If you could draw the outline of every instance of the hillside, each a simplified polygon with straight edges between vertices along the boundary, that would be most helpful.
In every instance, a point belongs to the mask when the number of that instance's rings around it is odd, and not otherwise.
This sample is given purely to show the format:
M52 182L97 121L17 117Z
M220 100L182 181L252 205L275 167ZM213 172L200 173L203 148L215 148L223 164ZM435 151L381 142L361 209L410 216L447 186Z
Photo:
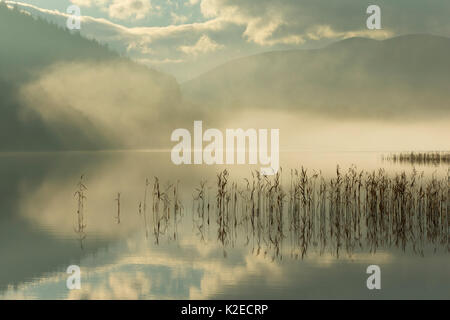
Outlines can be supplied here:
M174 78L155 71L124 58L94 40L85 39L77 33L70 32L42 19L11 9L0 3L0 111L2 115L0 119L0 151L71 150L101 149L131 146L128 142L119 138L131 133L126 125L132 121L126 117L130 113L136 115L135 109L139 109L137 117L141 119L147 117L155 121L151 116L155 114L161 114L158 109L170 110L179 104L180 94L178 85ZM98 120L100 115L116 115L107 123ZM150 146L153 141L147 141Z
M389 116L402 117L433 117L450 114L450 38L425 35L410 35L379 41L360 38L354 38L341 41L321 49L283 51L271 52L243 58L229 62L182 85L182 91L187 100L213 108L263 108L297 110L315 113L327 114L333 117L385 117Z

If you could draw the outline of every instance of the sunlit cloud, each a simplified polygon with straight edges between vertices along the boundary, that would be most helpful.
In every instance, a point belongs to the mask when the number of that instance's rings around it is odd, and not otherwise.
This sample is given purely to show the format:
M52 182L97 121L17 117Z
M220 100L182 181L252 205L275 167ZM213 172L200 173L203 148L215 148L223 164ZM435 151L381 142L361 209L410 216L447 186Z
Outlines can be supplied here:
M152 8L149 0L114 0L108 8L109 17L114 18L121 20L125 20L131 18L138 20L145 18L148 15Z
M91 7L95 6L102 7L107 5L111 0L70 0L72 3L81 7Z
M202 53L206 53L213 52L220 49L221 48L223 48L223 46L212 40L207 36L203 35L194 45L190 46L181 46L180 45L179 50L189 55L193 55L195 56Z
M363 37L373 39L381 40L389 38L395 34L393 32L386 30L360 30L344 32L340 32L333 30L330 26L326 25L322 25L314 28L307 32L306 36L311 40L330 39L334 39L338 38L345 39L356 37Z
M177 2L133 0L72 0L73 3L90 9L89 13L95 16L83 16L81 34L108 44L114 49L127 54L132 58L148 62L149 66L153 66L152 61L160 62L165 60L163 71L174 74L177 78L182 80L202 72L236 57L272 50L321 47L331 42L354 37L364 37L380 40L403 34L416 33L427 33L445 35L450 35L450 23L444 13L450 11L450 2L442 0L435 0L433 6L429 6L424 3L402 0L394 2L381 1L382 23L382 30L370 30L366 29L367 5L348 0L339 1L339 5L331 5L325 0L281 0L276 2L267 0L187 0L183 2ZM64 25L67 15L63 12L45 9L25 4L20 4L26 9L45 16L60 17L59 24ZM212 45L206 39L221 39L219 47ZM152 24L151 17L159 16L158 23ZM218 55L209 54L221 49ZM167 63L174 60L174 64Z
M172 22L175 24L180 24L185 23L187 22L189 18L186 16L179 14L177 14L173 12L171 12Z

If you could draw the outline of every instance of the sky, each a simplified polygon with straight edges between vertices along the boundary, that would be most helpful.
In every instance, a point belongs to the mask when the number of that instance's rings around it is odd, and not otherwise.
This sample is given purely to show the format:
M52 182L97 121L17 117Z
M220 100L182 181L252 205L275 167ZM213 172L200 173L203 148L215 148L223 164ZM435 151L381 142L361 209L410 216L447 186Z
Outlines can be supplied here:
M172 74L181 82L188 80L229 60L262 52L291 49L314 48L322 47L328 43L356 36L366 37L380 40L404 34L423 33L450 36L450 0L395 0L360 1L350 0L332 1L328 0L130 0L24 0L19 2L20 7L35 14L40 14L64 26L67 19L66 9L73 3L81 8L81 33L85 36L107 43L115 50L153 68ZM381 9L381 30L370 30L366 28L367 6L377 4Z

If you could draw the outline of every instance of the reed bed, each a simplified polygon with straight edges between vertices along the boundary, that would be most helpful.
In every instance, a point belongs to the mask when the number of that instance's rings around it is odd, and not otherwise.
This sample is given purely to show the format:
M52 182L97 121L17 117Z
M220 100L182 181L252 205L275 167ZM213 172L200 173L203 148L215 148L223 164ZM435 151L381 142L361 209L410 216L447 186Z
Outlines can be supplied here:
M386 156L383 156L383 160L401 163L408 163L414 165L446 165L450 164L450 152L435 151L433 152L407 152L395 154L390 154Z
M449 173L446 178L438 178L434 175L428 178L414 170L409 174L403 172L390 176L382 169L372 172L358 171L355 166L343 172L337 167L335 176L327 179L319 172L309 172L304 168L290 171L289 183L282 183L282 170L273 177L262 176L257 172L253 172L250 179L244 179L242 184L231 181L227 170L218 173L217 178L214 212L217 231L217 239L225 248L234 246L238 236L244 237L246 243L252 245L252 251L256 254L271 254L273 259L282 258L283 250L282 245L288 242L291 257L304 258L311 247L321 254L328 252L338 257L343 249L349 255L358 250L367 250L373 253L382 248L396 247L405 251L409 246L416 254L424 255L424 248L428 245L450 251L449 234L450 221L448 211L449 191L448 187ZM209 197L205 197L206 183L202 181L194 196L196 221L202 222L197 227L203 240L205 236L202 231L205 225L205 216L208 227L211 203Z
M161 188L159 180L156 176L154 179L153 190L152 222L153 226L153 234L155 238L155 243L159 245L160 237L166 235L169 231L171 226L173 227L173 231L168 236L174 240L177 240L177 226L182 215L182 205L178 195L179 189L179 181L176 185L167 183L165 187Z
M438 177L434 174L427 176L413 169L408 173L404 171L389 175L384 169L373 171L358 170L355 166L343 171L338 165L333 176L324 176L321 172L309 171L305 168L291 170L286 175L281 168L275 176L263 176L257 171L252 172L249 178L233 180L228 169L218 173L213 184L202 179L192 193L192 209L191 213L193 228L200 241L217 241L222 245L224 255L239 242L251 247L253 254L269 256L273 259L281 259L286 256L303 259L311 250L321 255L326 253L339 257L343 252L348 255L364 251L372 253L394 247L404 251L409 250L417 254L424 255L427 249L450 251L449 187L450 169L445 176ZM143 219L146 238L149 238L149 229L153 229L154 242L159 245L161 237L166 236L170 241L178 238L178 226L182 221L184 209L181 199L180 182L161 185L159 178L155 177L152 183L146 178L144 189L144 198L139 204L139 216ZM83 214L86 188L81 179L76 194L78 201L78 228L74 231L84 234L85 225ZM116 219L120 219L120 194L117 195L118 211ZM147 210L151 200L151 211Z

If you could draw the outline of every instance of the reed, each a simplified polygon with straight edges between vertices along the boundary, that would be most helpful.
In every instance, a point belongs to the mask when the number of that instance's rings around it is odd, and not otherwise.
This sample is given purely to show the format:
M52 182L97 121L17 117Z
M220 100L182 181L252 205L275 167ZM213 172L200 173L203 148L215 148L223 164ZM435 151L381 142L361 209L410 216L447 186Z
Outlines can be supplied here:
M223 249L224 256L228 256L226 251L242 239L255 255L268 255L273 259L282 259L286 252L282 248L287 242L289 255L294 258L303 258L312 250L320 254L330 253L338 258L343 252L351 256L358 251L376 252L381 248L399 248L404 251L409 250L424 256L426 247L450 251L450 221L448 212L450 169L444 177L434 175L426 176L414 169L408 172L402 171L390 175L383 169L369 171L359 170L354 166L343 171L338 165L333 176L324 176L322 172L310 171L304 167L290 170L290 180L283 184L283 169L273 176L263 176L257 171L252 171L249 178L233 180L228 169L217 173L215 184L209 185L207 180L201 180L192 194L192 220L194 229L201 241L207 241L211 230ZM148 239L149 221L153 229L155 243L159 245L161 237L167 235L169 240L177 240L177 225L182 222L183 210L179 188L180 182L161 185L159 178L155 177L153 182L151 219L147 210L150 181L145 179L144 199L139 203L139 215L143 217L146 235ZM78 200L76 232L81 234L85 231L84 205L86 188L82 176L75 192ZM117 198L118 207L117 218L120 222L120 192Z
M147 201L148 187L150 184L150 183L147 177L145 181L144 195L143 203L142 201L139 202L139 206L138 211L139 215L143 217L144 222L145 236L148 240L148 232L147 213Z
M383 160L389 161L397 163L407 163L415 165L446 165L450 164L450 151L432 151L430 152L406 152L394 154L390 154L382 157Z
M85 230L87 226L84 209L85 207L85 202L87 198L85 192L86 194L87 188L83 181L84 175L81 175L79 182L77 184L77 188L73 196L77 199L76 222L74 228L75 233L79 236L80 246L83 250L83 241L86 237Z
M159 244L160 237L166 234L171 226L171 222L173 222L173 239L177 239L177 226L181 219L183 206L180 198L179 197L179 180L175 185L169 182L162 188L160 184L159 179L155 176L153 187L153 201L152 212L153 232L156 244Z
M119 193L117 193L117 198L115 200L117 203L117 214L116 218L117 224L120 224L120 204L121 206L120 200L121 194Z
M281 181L282 171L272 177L262 176L257 172L252 172L250 179L243 179L244 184L231 181L229 172L225 170L217 174L216 210L217 240L225 247L233 246L239 234L244 235L247 244L253 245L252 251L256 254L273 254L272 258L282 258L282 244L289 238L292 257L304 258L311 246L321 254L328 251L338 257L343 249L350 256L357 250L367 249L374 254L379 248L398 247L405 251L409 245L414 252L423 255L425 246L430 245L450 250L449 237L448 190L449 172L446 178L438 178L434 175L428 178L414 170L410 173L402 172L389 176L384 169L368 172L352 167L344 172L337 166L335 176L327 179L319 172L309 173L307 169L291 170L287 193ZM198 217L204 214L204 195L207 188L206 182L202 181L196 190L194 198Z

